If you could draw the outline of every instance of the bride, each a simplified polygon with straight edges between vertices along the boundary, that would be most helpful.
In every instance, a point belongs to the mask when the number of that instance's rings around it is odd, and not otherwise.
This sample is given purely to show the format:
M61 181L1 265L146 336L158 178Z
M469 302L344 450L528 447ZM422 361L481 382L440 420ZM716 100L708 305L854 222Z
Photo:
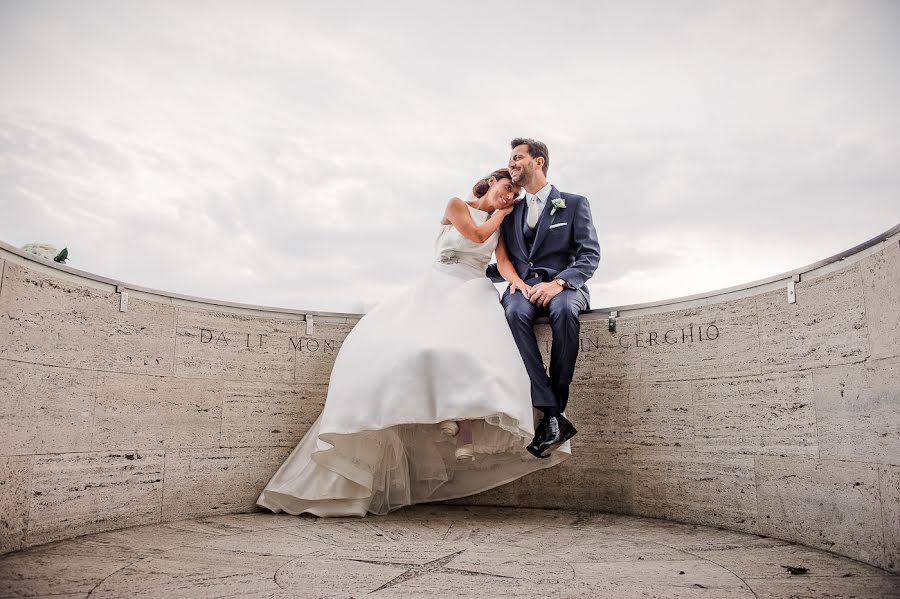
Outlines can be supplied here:
M347 336L335 361L323 412L261 493L257 503L275 512L337 516L383 514L406 505L462 497L493 488L540 469L553 466L569 456L568 443L547 460L536 460L523 449L534 435L530 382L492 282L484 276L485 268L495 251L500 272L516 290L528 296L530 289L516 274L499 233L500 222L511 213L519 189L504 168L475 184L472 201L449 200L437 239L434 264L412 287L368 312Z

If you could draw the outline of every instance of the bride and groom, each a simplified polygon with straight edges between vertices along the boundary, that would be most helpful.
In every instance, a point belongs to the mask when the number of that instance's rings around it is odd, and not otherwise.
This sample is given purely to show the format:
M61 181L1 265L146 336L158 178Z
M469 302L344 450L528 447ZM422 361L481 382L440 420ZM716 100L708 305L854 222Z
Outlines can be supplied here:
M451 499L484 491L561 462L570 455L569 441L577 431L564 415L579 345L579 313L589 307L589 293L584 284L598 268L600 250L586 197L561 192L547 181L549 154L546 144L530 139L513 139L508 165L476 183L468 202L455 197L448 202L435 245L435 261L431 268L407 290L366 314L347 336L335 361L323 412L261 493L257 503L273 511L331 516L382 514L409 504ZM553 333L549 369L545 369L534 332L535 319L547 315ZM492 281L509 283L499 303Z

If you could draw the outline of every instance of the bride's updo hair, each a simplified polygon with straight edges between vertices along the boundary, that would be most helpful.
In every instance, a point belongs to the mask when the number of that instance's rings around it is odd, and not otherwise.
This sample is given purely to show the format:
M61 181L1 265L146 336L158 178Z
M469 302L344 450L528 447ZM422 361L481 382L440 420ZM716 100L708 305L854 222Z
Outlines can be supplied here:
M476 183L472 189L472 194L477 198L481 198L486 194L490 187L489 180L493 177L498 180L503 179L511 179L511 174L507 168L502 168L491 173Z

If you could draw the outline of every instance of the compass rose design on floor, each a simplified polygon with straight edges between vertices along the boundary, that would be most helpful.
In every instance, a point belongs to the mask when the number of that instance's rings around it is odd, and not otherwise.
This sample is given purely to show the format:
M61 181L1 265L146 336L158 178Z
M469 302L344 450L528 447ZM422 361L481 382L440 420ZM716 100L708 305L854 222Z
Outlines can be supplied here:
M447 564L467 550L463 549L443 557L419 565L413 564L373 560L367 560L351 558L348 560L365 563L406 567L408 570L370 592L370 594L392 587L427 574L440 573L459 574L469 576L483 576L516 580L522 580L515 577L478 572L447 567Z

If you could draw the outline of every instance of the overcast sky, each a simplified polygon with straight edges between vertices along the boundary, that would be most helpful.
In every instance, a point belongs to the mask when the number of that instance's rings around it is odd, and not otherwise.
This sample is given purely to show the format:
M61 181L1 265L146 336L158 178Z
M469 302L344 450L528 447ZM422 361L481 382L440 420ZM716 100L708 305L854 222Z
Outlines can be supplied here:
M550 182L589 198L602 249L600 268L590 284L595 309L663 299L747 282L811 263L862 242L900 222L900 1L621 1L201 2L0 0L0 239L17 246L36 241L69 247L72 266L132 283L192 295L300 309L358 311L408 284L427 268L446 199L466 191L481 174L506 164L511 137L532 136L550 145Z

